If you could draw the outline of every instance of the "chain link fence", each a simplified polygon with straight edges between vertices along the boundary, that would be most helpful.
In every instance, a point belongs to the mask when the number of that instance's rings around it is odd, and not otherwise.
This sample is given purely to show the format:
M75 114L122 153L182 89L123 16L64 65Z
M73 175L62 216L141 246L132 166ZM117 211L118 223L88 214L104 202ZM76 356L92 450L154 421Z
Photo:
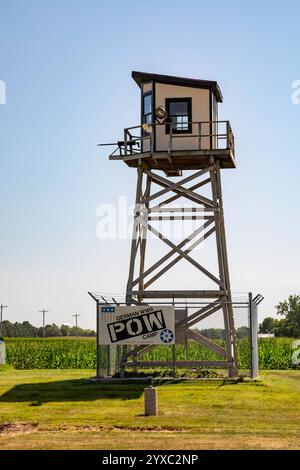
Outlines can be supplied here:
M159 376L189 376L194 377L227 375L226 338L222 305L220 309L205 318L188 329L180 328L176 329L175 345L155 345L143 347L141 351L134 345L97 345L97 377L118 377L120 373L124 377ZM254 310L252 296L235 299L231 304L233 312L236 342L238 368L240 376L253 376L258 374L255 368L255 340L257 333L250 320ZM175 324L188 318L199 308L199 304L193 303L187 299L185 302L175 302ZM102 295L95 298L98 306L104 304L115 305L123 304L124 300L120 295L112 297Z

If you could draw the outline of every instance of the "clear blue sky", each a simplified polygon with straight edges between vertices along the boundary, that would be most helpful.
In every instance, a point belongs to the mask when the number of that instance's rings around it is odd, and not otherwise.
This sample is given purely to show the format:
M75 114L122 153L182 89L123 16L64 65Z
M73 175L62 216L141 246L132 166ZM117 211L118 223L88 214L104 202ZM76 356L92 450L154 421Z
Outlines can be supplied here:
M104 202L116 202L119 193L134 198L135 172L120 163L108 162L105 151L96 147L97 142L119 139L122 129L139 122L139 92L130 75L131 70L137 70L217 80L224 95L224 103L220 108L220 117L231 121L235 133L238 170L223 172L224 200L232 283L234 292L261 292L265 297L260 317L275 314L274 305L289 294L299 292L299 141L300 107L291 103L291 82L300 78L299 53L299 24L300 6L298 1L185 1L171 0L144 2L139 1L63 0L1 0L0 77L7 85L7 105L0 105L0 163L1 173L0 196L1 218L0 245L0 303L9 304L4 316L14 321L31 320L35 325L41 322L40 307L49 309L48 322L73 322L71 314L80 313L82 326L94 326L94 305L87 295L88 290L121 292L125 290L130 241L101 241L96 238L97 206Z

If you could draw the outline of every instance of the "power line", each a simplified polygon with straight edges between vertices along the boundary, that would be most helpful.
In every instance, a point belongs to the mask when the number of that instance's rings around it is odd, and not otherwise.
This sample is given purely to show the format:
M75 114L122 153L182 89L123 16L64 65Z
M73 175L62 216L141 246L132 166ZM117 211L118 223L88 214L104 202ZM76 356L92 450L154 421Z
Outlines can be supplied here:
M3 309L9 307L6 305L1 304L0 307L0 337L4 336L3 335Z
M45 314L49 312L48 310L43 309L38 312L43 314L43 338L45 338Z

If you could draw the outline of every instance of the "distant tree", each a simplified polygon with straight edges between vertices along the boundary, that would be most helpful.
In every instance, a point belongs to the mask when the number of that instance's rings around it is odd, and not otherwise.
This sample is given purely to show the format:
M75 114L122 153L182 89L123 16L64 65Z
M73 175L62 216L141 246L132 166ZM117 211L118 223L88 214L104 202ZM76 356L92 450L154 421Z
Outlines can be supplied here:
M7 320L3 320L3 337L26 337L30 338L39 337L43 337L43 327L38 328L32 325L27 320L21 323L17 322L13 323ZM50 325L46 325L45 330L45 336L48 337L75 336L76 334L76 328L66 325L62 325L59 328L55 323ZM95 336L95 331L89 329L85 330L85 329L78 328L78 336Z
M61 325L60 329L62 336L70 336L70 326L68 325L63 325L65 324Z
M70 327L70 336L76 336L76 328L77 327L74 326Z
M236 329L236 335L237 339L240 339L245 337L249 337L250 331L249 327L247 326L243 326Z
M86 329L87 330L82 330L84 331L83 336L94 337L96 336L96 332L94 330Z
M16 330L15 325L10 322L11 321L5 320L3 322L3 336L6 337L15 337L16 335Z
M50 325L46 325L45 328L45 337L57 337L62 336L62 334L60 329L56 324L52 324Z
M200 334L208 338L213 340L216 339L224 339L224 330L220 328L206 328L208 329L198 330L198 331ZM194 330L197 331L197 329Z
M43 327L39 327L38 330L38 337L42 338L43 336Z
M200 329L195 329L195 331L197 331L204 336L212 340L216 340L217 339L221 340L225 340L225 330L220 328L207 328L209 329L198 330ZM237 339L240 339L244 337L248 337L249 335L249 330L248 326L243 326L236 329L236 333Z
M38 329L32 325L27 321L24 321L20 327L21 335L23 337L37 337L38 335Z
M5 320L4 322L3 320L3 335L7 337L37 337L38 335L38 329L32 325L27 321L25 321L22 323L17 322L13 324L9 321Z
M275 330L275 334L278 336L300 337L300 295L289 295L288 299L281 302L275 307L278 314L285 317L277 323Z
M22 324L18 322L16 322L14 323L15 331L15 336L18 337L22 337Z
M267 334L271 334L274 333L275 329L275 328L278 324L278 320L272 317L266 317L259 326L259 333Z

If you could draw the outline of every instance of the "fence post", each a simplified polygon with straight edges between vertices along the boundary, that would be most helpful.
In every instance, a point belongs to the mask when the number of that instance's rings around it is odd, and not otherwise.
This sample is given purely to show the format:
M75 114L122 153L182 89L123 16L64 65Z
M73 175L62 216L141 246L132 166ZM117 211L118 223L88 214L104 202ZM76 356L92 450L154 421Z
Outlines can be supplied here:
M100 358L101 353L100 348L100 344L99 333L100 335L99 328L99 303L97 299L96 304L96 342L97 340L96 349L96 377L100 377L101 357Z
M111 368L111 345L108 345L107 348L107 375L108 377L112 375Z
M157 388L150 385L150 386L144 389L144 398L145 416L156 416L158 415L157 396Z
M249 299L250 321L250 331L251 353L251 379L257 378L259 374L258 347L258 311L257 304L253 300L252 293L249 293Z
M116 354L117 355L116 360L117 365L116 372L118 374L120 374L120 360L121 356L120 351L121 353L120 349L120 345L117 345L117 349Z

